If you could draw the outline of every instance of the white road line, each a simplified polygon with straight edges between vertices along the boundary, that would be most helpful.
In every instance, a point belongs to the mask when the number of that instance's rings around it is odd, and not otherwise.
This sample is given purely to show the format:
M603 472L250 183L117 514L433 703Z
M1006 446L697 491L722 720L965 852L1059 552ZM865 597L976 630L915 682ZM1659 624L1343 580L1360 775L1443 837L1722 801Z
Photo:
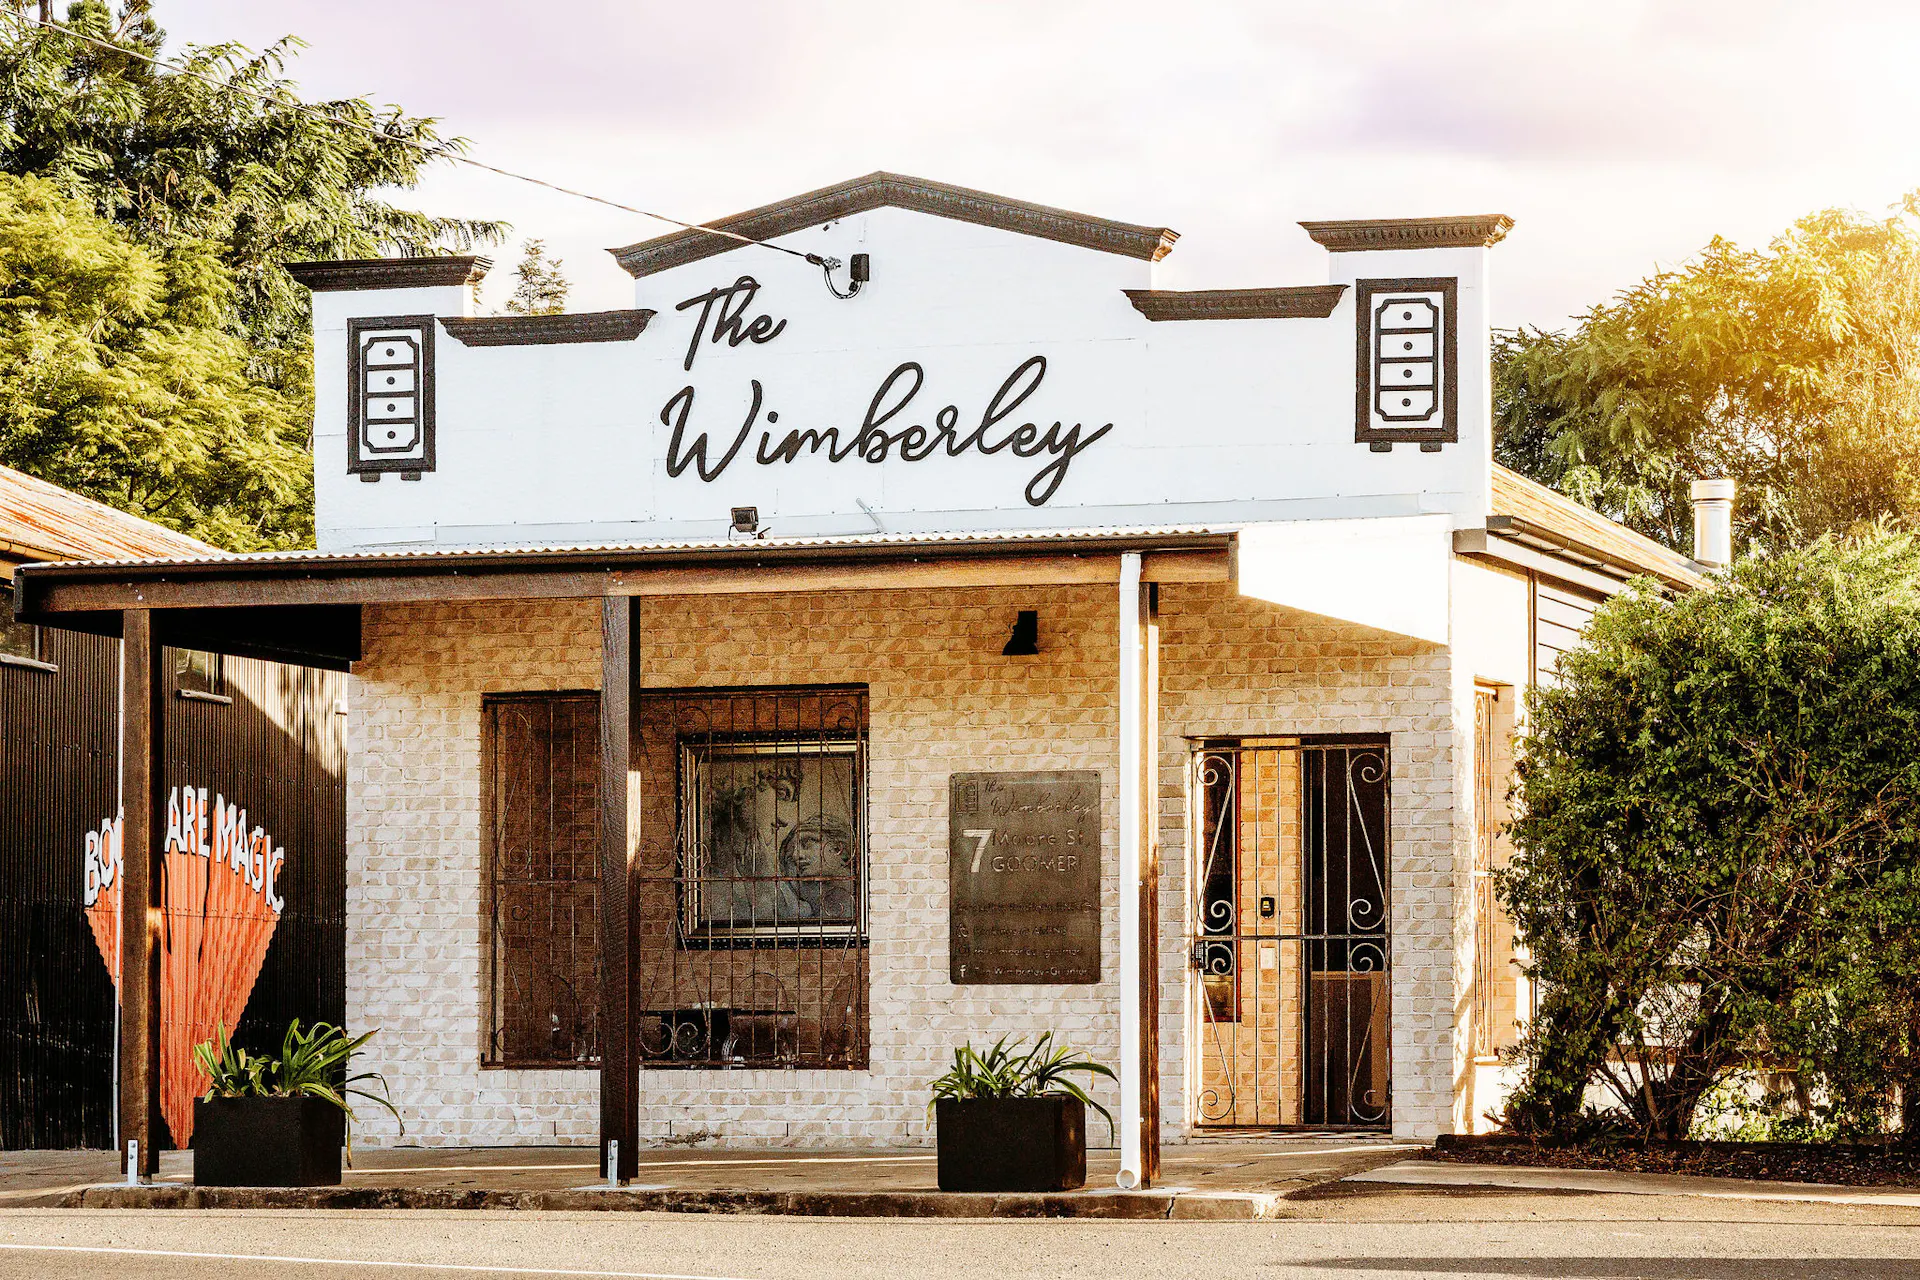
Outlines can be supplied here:
M1345 1147L1268 1152L1251 1158L1260 1159L1279 1159L1344 1154L1369 1153L1419 1148L1429 1144L1416 1143L1380 1143Z
M558 1268L534 1266L520 1267L496 1265L442 1263L270 1255L251 1255L122 1247L8 1243L0 1243L0 1250L116 1255L289 1264L352 1266L499 1274L604 1277L620 1280L741 1280L736 1277Z
M677 1168L820 1164L889 1164L934 1162L937 1157L929 1155L894 1157L835 1157L829 1158L779 1157L759 1159L735 1159L640 1161L639 1168L673 1169ZM481 1166L398 1166L361 1168L342 1170L347 1175L375 1177L400 1173L449 1173L596 1170L603 1166L591 1163L543 1165L503 1164Z
M503 1164L478 1166L398 1166L371 1168L352 1168L343 1170L344 1174L355 1176L380 1176L397 1173L514 1172L595 1170L602 1167L594 1163L581 1163L531 1165Z

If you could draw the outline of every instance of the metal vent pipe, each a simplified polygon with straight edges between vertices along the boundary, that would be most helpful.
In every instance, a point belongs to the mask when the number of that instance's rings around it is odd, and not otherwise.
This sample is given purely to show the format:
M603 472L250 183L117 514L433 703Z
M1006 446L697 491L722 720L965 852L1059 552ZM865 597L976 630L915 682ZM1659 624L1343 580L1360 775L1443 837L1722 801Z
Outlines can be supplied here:
M1709 478L1694 480L1690 487L1694 518L1693 560L1711 568L1723 568L1732 560L1732 509L1737 483L1731 479Z

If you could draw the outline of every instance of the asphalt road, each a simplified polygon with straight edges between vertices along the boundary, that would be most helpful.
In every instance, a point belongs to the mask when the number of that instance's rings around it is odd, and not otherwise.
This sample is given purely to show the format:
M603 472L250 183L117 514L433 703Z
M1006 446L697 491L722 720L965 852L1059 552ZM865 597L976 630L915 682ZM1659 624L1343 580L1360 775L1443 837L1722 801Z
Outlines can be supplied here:
M0 1277L39 1280L120 1280L156 1276L217 1280L473 1280L493 1276L583 1276L688 1280L885 1280L1194 1278L1341 1277L1347 1280L1426 1280L1440 1276L1604 1280L1858 1280L1920 1277L1920 1213L1810 1211L1801 1206L1738 1207L1626 1196L1430 1201L1399 1197L1302 1211L1345 1216L1258 1223L945 1222L607 1214L0 1211Z

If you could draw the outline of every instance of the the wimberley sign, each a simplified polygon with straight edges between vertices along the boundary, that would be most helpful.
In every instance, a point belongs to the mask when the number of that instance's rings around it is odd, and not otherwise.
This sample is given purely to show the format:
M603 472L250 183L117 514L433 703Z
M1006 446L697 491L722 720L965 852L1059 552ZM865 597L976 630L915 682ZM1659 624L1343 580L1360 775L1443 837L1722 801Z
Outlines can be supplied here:
M846 418L838 422L784 422L775 393L757 377L748 378L746 413L739 421L710 421L701 409L702 387L693 380L672 394L660 410L659 421L671 430L666 457L667 476L677 479L690 470L703 482L715 482L734 465L784 466L803 458L823 458L834 464L933 463L971 453L1042 461L1028 478L1022 495L1030 506L1043 506L1063 484L1075 459L1114 429L1112 421L1095 426L1058 420L1046 425L1022 416L1021 408L1039 391L1050 370L1046 356L1035 353L1013 363L996 389L979 405L939 404L920 398L927 381L927 368L915 360L900 361L861 402L863 389L852 389ZM694 320L681 368L692 375L703 348L724 343L729 348L776 342L790 322L755 306L761 285L745 274L732 283L682 300L674 308ZM712 392L706 399L730 399L723 392Z
M955 983L1082 984L1100 980L1100 775L1096 770L955 774L950 777L949 822L950 980Z

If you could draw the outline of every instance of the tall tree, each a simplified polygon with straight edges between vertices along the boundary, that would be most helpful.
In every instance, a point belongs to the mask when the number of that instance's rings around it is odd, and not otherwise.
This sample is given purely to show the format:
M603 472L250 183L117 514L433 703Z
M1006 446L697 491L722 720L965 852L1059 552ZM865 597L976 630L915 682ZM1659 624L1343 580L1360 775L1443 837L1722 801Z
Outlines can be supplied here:
M1780 548L1891 516L1905 521L1920 516L1920 202L1919 193L1883 220L1835 209L1805 217L1764 250L1747 250L1718 238L1686 266L1658 273L1593 310L1567 335L1532 329L1501 335L1495 346L1496 458L1582 500L1679 549L1690 548L1689 481L1708 475L1740 481L1736 532L1742 544Z
M0 175L0 462L220 545L245 550L310 545L312 470L304 442L309 418L307 389L270 387L249 376L250 348L223 326L236 292L216 242L178 238L163 254L148 248L45 179Z
M506 313L518 315L545 315L563 313L570 288L561 260L547 256L544 240L532 237L523 243L521 260L515 270L516 283L513 293L503 306Z
M227 284L199 288L195 304L218 309L203 320L234 339L248 378L295 402L300 420L311 421L310 299L280 266L286 261L461 250L502 237L504 224L423 214L392 204L380 193L414 186L425 167L461 153L463 141L441 137L433 120L353 98L306 103L281 72L300 42L290 36L257 53L235 43L180 48L165 55L178 69L143 60L162 56L166 41L148 0L124 0L116 12L101 0L78 0L67 7L63 24L109 49L29 20L30 0L0 0L11 14L0 14L0 174L37 175L120 229L169 270L223 274ZM16 465L150 515L147 481L129 476L124 500L108 484L80 476L98 457L65 468L55 454L8 445L3 449ZM219 543L226 527L203 513L225 510L230 495L217 491L191 495L179 486L213 480L191 468L172 474L164 518ZM231 526L236 545L278 542L311 523L311 510L258 515ZM310 504L310 477L291 491L274 479L259 490ZM14 283L22 297L35 287L30 279Z
M41 175L131 231L143 244L162 249L180 239L219 243L235 284L228 326L262 348L300 348L307 326L307 298L278 265L291 260L461 249L500 238L501 224L428 215L396 207L375 193L414 187L424 167L463 151L463 140L442 138L433 121L355 98L306 103L281 72L300 42L290 36L257 53L234 43L185 47L170 55L177 72L15 19L0 44L0 172ZM77 0L63 21L75 31L150 58L162 55L165 39L148 0L125 0L116 16L102 0Z

